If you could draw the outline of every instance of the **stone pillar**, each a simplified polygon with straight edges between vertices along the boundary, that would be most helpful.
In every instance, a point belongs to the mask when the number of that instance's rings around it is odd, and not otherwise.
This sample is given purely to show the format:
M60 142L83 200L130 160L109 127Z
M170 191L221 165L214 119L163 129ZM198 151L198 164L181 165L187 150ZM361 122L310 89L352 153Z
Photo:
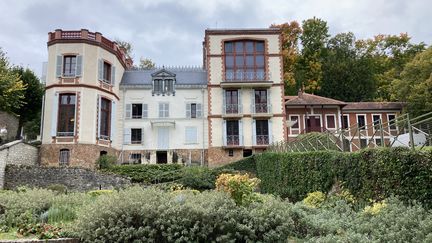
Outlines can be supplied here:
M95 32L95 39L97 42L101 42L102 38L102 34L99 32Z
M61 29L56 29L55 32L55 39L61 39L61 35L62 31Z
M81 38L84 39L88 39L88 30L86 29L81 29Z

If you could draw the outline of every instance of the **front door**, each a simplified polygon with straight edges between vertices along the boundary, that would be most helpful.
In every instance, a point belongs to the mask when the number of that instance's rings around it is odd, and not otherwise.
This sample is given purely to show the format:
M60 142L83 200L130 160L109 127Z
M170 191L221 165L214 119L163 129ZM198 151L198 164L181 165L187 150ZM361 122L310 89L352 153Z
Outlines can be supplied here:
M321 127L321 121L319 116L308 116L306 119L306 132L322 132Z
M169 147L169 127L159 127L158 130L158 149L163 150L167 150Z

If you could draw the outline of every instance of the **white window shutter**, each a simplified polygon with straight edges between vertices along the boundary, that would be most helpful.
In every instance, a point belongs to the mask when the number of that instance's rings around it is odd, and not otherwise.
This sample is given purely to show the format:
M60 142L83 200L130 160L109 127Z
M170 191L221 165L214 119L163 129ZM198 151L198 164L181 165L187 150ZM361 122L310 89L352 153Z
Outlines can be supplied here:
M124 144L131 144L131 129L129 128L125 128L124 131Z
M196 116L197 118L201 118L202 116L202 105L201 103L197 103L196 106Z
M253 89L251 89L251 113L256 113L255 110L256 112L255 103L255 90Z
M115 101L112 101L111 106L111 125L110 136L110 140L113 141L116 133L116 118L115 120L116 114L116 105Z
M191 118L191 103L186 103L186 118Z
M56 77L62 77L62 73L63 61L63 56L59 55L58 55L56 59Z
M253 132L252 130L253 134L252 132L253 136L253 145L257 145L256 140L256 121L254 118L253 123L253 127L252 125Z
M223 105L222 110L222 114L225 114L226 112L226 90L223 90L223 98L222 107Z
M130 119L132 116L132 104L126 104L125 113L125 117L126 119Z
M97 138L100 138L101 126L101 96L99 95L97 96L98 104L98 129Z
M144 128L145 127L141 128L141 144L144 145Z
M103 80L103 61L102 59L98 59L98 80Z
M167 102L165 105L165 117L169 117L169 105Z
M273 142L273 138L272 125L272 121L270 120L268 120L268 129L269 133L268 131L269 140L269 144L272 144Z
M115 66L112 66L111 69L111 82L112 86L115 86L115 80L116 82L115 77L115 73L116 69Z
M185 130L185 143L196 143L197 141L197 128L195 127L186 127Z
M163 103L159 103L159 118L162 118L164 115L163 111L164 112L163 110L164 106L163 108L164 104Z
M57 124L58 112L59 100L59 96L56 92L53 98L52 108L51 130L51 136L54 137L57 135Z
M148 118L148 104L142 104L142 118Z
M226 120L223 120L223 135L222 133L223 141L223 145L226 146L227 144L227 127Z
M271 101L271 88L267 89L267 107L268 113L271 113L272 112L271 108L272 110Z
M242 108L242 91L240 88L238 91L238 113L241 113L239 114L243 113Z
M243 124L242 120L239 120L239 145L242 146L243 146Z
M76 62L75 75L77 77L81 77L82 75L82 55L79 55L75 58L77 58Z

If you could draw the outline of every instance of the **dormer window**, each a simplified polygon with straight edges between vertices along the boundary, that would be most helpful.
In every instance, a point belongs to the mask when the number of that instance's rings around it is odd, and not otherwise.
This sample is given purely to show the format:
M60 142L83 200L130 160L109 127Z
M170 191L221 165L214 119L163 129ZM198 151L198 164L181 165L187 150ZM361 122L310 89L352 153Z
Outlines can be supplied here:
M164 69L162 69L152 74L153 84L153 90L152 94L155 95L175 95L175 74L168 71Z

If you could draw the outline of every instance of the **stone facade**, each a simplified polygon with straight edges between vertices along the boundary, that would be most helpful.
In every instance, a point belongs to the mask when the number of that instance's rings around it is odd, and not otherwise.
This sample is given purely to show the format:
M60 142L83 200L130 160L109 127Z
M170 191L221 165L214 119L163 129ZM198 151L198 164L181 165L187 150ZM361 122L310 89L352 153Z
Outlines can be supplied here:
M61 167L51 167L27 166L7 165L5 176L5 189L13 189L21 186L36 187L44 188L56 184L60 184L66 186L68 190L77 191L84 191L100 189L110 189L122 187L125 187L131 184L129 179L111 174L103 174L99 172L83 168Z
M7 133L4 139L7 141L11 141L15 140L15 138L18 132L19 126L19 120L16 116L6 112L2 111L0 111L0 129L6 129L7 131ZM1 145L1 141L0 143Z
M2 189L4 184L4 173L6 165L11 165L9 164L18 165L36 165L38 160L38 148L18 140L18 141L11 142L7 144L0 146L0 189Z
M92 169L96 169L96 160L104 153L118 157L118 151L113 148L89 144L42 144L40 151L41 156L40 159L40 165L44 166L57 167L59 166L59 162L60 152L61 149L68 149L70 152L70 157L69 166L74 167L80 167Z

